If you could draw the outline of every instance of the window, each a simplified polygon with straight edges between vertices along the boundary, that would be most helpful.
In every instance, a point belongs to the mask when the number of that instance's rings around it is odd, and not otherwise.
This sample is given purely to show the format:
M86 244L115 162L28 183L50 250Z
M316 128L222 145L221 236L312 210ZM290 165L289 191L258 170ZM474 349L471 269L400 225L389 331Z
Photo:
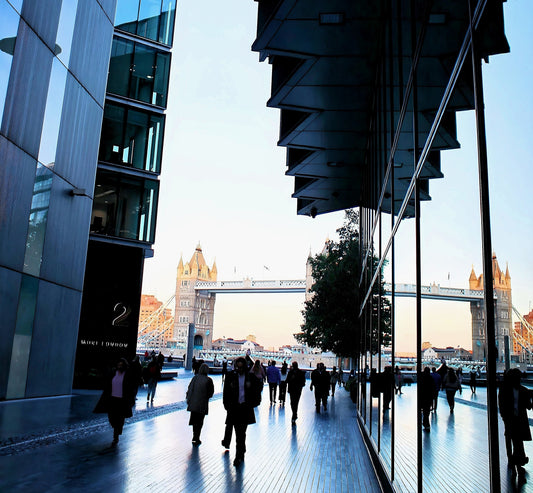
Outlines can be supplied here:
M188 323L189 321L189 317L187 316L180 316L179 319L179 323Z
M133 177L125 177L106 171L99 171L97 176L94 194L92 218L90 231L93 233L153 243L155 238L155 224L159 184L156 180L152 180Z
M129 40L115 37L113 42L109 70L107 92L137 100L146 103L166 108L170 62L170 54Z
M190 301L188 300L180 300L180 307L189 307L190 305Z
M189 285L189 281L187 280L182 280L181 282L181 286L184 287L190 286Z
M160 170L164 128L164 116L131 109L113 103L107 102L105 106L102 127L99 155L101 161L128 166L138 169L159 173Z

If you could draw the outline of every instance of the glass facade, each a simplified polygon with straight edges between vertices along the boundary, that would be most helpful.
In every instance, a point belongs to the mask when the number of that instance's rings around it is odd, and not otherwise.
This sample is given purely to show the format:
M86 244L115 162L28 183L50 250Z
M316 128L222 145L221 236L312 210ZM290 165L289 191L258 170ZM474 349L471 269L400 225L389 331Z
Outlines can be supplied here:
M108 80L107 93L125 97L155 106L166 107L170 64L170 54L142 44L125 39L116 36L113 41Z
M174 22L175 2L141 0L139 1L118 1L115 22L115 33L112 44L107 87L107 94L100 140L99 161L102 167L97 175L90 233L101 236L146 243L145 248L154 242L159 183L158 178L161 166L165 120L164 111L167 101L170 61L170 45ZM124 167L135 169L142 174L127 172ZM123 33L133 34L135 39Z
M176 4L176 0L118 0L115 21L115 25L116 29L142 37L167 45L172 45Z
M0 0L0 290L3 294L0 304L0 318L4 321L0 328L0 400L70 393L72 388L73 362L85 263L85 255L91 215L92 192L97 165L98 139L103 112L105 81L113 30L109 17L97 0L78 1ZM69 354L53 365L49 364L51 354ZM52 312L63 314L50 325L48 315Z
M155 180L144 179L100 170L97 177L93 206L91 225L91 233L151 243L154 242L159 182Z
M160 173L165 118L164 115L148 112L109 102L105 105L99 155L99 160L103 162L131 167L142 170L156 173Z

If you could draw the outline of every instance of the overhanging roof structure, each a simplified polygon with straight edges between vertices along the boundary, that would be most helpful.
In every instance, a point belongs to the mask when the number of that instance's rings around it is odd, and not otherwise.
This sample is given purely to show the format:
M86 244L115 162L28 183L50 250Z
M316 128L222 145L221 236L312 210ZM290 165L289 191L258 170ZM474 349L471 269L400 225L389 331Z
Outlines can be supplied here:
M272 65L271 97L266 105L281 110L279 145L287 148L286 174L295 178L294 194L298 214L312 215L359 206L376 209L379 197L393 197L388 206L384 201L380 209L398 214L413 175L415 159L413 140L413 107L417 110L419 151L427 139L468 32L470 20L467 0L368 1L340 0L257 0L258 4L257 37L251 48ZM456 137L456 112L474 108L472 73L470 62L463 57L458 77L419 177L422 184L421 200L430 200L428 181L443 176L440 164L440 151L460 147ZM502 0L480 1L474 6L479 49L484 58L510 50L504 35ZM388 163L394 167L393 180L386 180ZM414 215L413 204L408 204L403 215L407 217ZM410 92L406 89L414 79L416 90ZM413 104L414 91L418 100Z

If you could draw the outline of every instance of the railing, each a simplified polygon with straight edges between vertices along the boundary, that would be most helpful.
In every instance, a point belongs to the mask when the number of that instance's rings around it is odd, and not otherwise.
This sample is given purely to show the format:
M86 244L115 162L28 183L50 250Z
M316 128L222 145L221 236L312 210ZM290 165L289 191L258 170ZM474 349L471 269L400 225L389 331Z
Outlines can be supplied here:
M261 280L245 279L240 281L197 281L195 285L195 290L200 291L206 291L214 293L221 292L251 292L255 291L260 292L305 292L306 288L306 280Z

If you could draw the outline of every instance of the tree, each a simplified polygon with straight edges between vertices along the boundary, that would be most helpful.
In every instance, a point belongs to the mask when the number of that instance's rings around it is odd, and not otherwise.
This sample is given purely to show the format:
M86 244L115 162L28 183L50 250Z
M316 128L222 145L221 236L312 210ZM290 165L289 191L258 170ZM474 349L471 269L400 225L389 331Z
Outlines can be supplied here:
M372 340L371 349L374 354L378 349L377 333L378 335L377 317L373 316L372 336L361 338L360 299L359 281L361 270L358 227L359 217L356 210L346 210L344 224L337 230L339 242L328 241L323 252L310 259L314 283L310 290L312 297L306 302L302 313L304 317L301 333L295 335L297 340L324 351L331 351L340 357L354 357L368 347L368 340ZM382 345L388 345L390 341L390 302L382 296L381 301L381 317ZM384 296L384 287L382 282L372 293L372 306L377 310L380 292ZM374 256L371 261L377 266L377 260Z

